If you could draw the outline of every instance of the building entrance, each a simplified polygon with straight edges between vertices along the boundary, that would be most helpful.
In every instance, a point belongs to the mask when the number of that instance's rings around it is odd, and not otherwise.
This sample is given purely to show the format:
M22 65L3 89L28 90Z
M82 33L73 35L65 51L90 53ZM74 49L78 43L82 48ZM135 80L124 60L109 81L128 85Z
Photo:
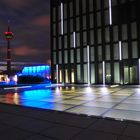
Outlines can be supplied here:
M138 67L135 65L131 66L124 66L123 69L124 80L124 84L138 84Z

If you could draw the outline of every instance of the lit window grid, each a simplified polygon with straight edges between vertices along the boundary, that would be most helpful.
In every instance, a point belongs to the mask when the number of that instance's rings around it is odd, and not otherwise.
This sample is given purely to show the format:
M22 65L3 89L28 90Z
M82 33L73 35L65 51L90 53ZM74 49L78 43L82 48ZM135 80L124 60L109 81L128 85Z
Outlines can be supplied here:
M122 42L124 42L123 40L121 43L121 41L117 44L119 44L119 55L118 60L122 60ZM73 39L74 41L75 36L74 38L74 32L73 34ZM95 45L93 44L95 48L97 47L95 43ZM73 46L76 46L74 44L76 43L73 42ZM111 14L112 16L112 12L111 10ZM112 42L115 43L115 42L116 41ZM111 2L111 1L110 0L110 2ZM111 19L111 21L112 21L112 20ZM76 42L76 39L75 40ZM80 38L80 40L81 40L81 39ZM96 38L96 40L97 40L97 39ZM96 52L95 51L95 53L96 53ZM103 51L103 53L104 53L104 52ZM103 58L103 60L104 60L104 59ZM95 61L96 61L96 60L95 59ZM112 60L111 59L111 61L112 61Z

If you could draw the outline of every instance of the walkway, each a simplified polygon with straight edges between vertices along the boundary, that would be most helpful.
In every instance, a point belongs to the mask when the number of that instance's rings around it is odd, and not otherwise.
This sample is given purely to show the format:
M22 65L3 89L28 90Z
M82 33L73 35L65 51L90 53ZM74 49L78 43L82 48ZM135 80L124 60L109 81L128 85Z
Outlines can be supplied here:
M0 103L0 139L3 140L140 140L140 124L136 122L120 121L108 119L104 119L95 117L89 117L82 115L78 115L61 112L56 111L52 111L27 107L19 106L4 104Z

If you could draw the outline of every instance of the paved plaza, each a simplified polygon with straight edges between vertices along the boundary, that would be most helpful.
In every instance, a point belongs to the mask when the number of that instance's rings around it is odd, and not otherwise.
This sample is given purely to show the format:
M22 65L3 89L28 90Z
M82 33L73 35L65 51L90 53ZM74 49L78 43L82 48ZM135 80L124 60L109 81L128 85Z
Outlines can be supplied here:
M63 86L61 85L57 86L53 85L50 87L44 86L35 88L25 87L20 88L20 87L5 88L1 88L0 101L2 103L14 104L16 105L27 106L45 109L60 111L76 114L83 114L89 116L99 116L105 118L114 118L118 120L127 120L140 121L140 87L138 86L91 86L89 87L85 85L81 86L71 86Z

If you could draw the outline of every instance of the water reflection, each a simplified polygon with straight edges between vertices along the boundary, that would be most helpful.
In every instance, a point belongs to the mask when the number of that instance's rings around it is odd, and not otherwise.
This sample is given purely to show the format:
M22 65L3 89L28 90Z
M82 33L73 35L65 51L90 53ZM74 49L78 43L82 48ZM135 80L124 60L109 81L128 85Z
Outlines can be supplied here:
M19 94L18 93L14 93L13 98L13 100L14 104L19 105Z

